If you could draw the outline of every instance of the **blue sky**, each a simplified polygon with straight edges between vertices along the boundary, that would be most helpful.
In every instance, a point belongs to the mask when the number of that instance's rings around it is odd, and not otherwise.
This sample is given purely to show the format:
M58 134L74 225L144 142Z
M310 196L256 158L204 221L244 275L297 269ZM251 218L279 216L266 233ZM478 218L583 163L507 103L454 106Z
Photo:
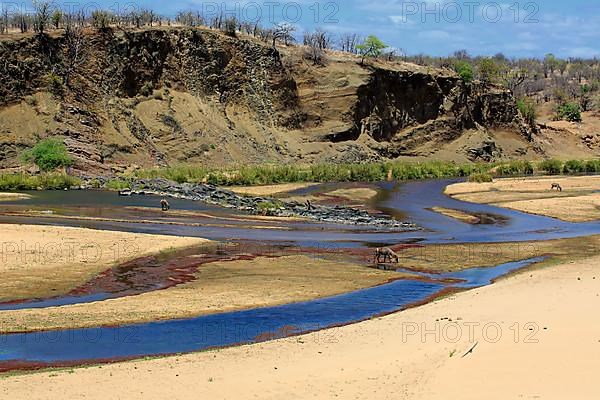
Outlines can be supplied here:
M337 34L345 32L358 33L362 35L375 34L384 40L386 44L403 50L408 54L447 55L458 49L466 49L473 55L491 55L501 52L508 56L522 57L533 56L539 57L550 52L562 57L600 57L600 0L546 0L542 1L514 0L419 0L415 1L397 0L360 1L356 0L297 0L291 1L269 0L214 1L182 0L135 2L138 7L152 8L162 13L172 15L182 9L203 9L209 14L220 9L253 19L260 13L266 26L278 22L287 21L297 26L300 33L318 26ZM83 3L91 7L95 4L112 7L124 7L129 3L119 0L94 0L94 3ZM57 0L67 3L75 0Z

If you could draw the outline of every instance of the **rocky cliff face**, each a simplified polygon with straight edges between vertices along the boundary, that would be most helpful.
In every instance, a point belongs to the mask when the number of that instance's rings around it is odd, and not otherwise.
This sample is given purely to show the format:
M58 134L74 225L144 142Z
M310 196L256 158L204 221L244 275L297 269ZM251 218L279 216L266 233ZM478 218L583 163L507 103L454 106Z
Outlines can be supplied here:
M480 84L466 84L455 75L447 71L422 72L411 70L397 70L374 67L366 83L357 88L357 100L350 114L351 126L347 131L336 133L330 140L337 141L357 140L362 136L367 135L377 142L388 144L384 152L391 157L411 155L410 150L424 144L438 146L457 138L467 130L504 129L520 133L524 139L531 139L531 132L520 115L515 100L509 91Z
M365 68L347 56L333 56L326 67L312 67L291 49L275 49L252 40L231 38L212 31L192 29L154 29L145 31L89 32L80 37L44 36L0 41L0 167L18 165L18 153L41 137L61 134L82 170L119 171L129 164L149 165L194 162L214 165L259 162L361 161L389 157L422 155L422 147L440 148L459 139L467 131L480 131L483 143L494 130L511 131L526 149L530 136L508 91L476 85L465 85L453 72L425 69L414 65L377 63ZM456 158L468 158L468 148Z

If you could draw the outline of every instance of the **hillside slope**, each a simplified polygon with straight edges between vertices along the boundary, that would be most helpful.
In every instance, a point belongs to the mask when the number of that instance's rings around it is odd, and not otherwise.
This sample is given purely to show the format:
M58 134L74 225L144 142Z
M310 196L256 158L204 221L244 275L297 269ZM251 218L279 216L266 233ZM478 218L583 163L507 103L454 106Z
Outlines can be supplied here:
M358 162L390 158L437 158L457 161L539 157L543 152L518 112L515 101L509 91L480 84L466 84L451 71L422 67L405 63L374 62L362 67L352 55L331 52L326 66L316 66L304 59L302 47L274 48L247 38L231 38L214 31L188 28L172 28L131 31L90 31L77 40L62 35L0 40L0 168L18 167L20 152L43 137L61 135L75 159L77 170L104 173L121 171L129 165L149 166L192 162L213 166L265 162Z

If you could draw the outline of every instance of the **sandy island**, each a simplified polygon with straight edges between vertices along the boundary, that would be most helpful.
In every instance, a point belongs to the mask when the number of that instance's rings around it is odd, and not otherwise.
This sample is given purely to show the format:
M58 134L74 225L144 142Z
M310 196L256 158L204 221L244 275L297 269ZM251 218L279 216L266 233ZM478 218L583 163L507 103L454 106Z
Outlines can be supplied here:
M360 206L364 206L376 196L378 192L372 186L362 187L359 185L353 185L349 187L320 192L311 194L290 196L290 192L318 185L318 183L293 183L289 184L283 184L260 186L253 186L245 187L239 186L227 187L223 188L240 195L251 196L273 196L285 198L286 201L295 201L303 203L308 200L316 204L323 202L339 201L347 205Z
M136 258L172 249L183 248L208 243L204 239L105 231L79 228L29 225L3 225L0 231L0 273L3 277L0 281L0 301L10 301L22 299L51 297L65 294L86 282L101 272L118 264Z
M306 188L317 185L317 183L290 183L286 184L267 185L257 186L233 186L223 187L223 189L228 190L240 195L249 196L272 196L297 190Z
M42 309L32 309L0 312L0 332L23 332L56 329L117 325L193 317L203 315L291 303L335 295L378 285L407 276L389 271L382 271L347 262L304 255L293 255L275 258L260 257L256 259L211 263L200 266L194 281L167 289L99 302Z
M597 397L597 372L600 368L600 320L594 318L600 305L600 256L572 264L568 263L542 270L520 274L490 286L446 298L419 308L349 326L261 344L168 358L139 361L79 369L10 376L0 380L0 393L12 399L39 399L55 397L97 399L138 398L159 399L170 397L181 399L218 398L232 399L331 398L410 399L511 399L522 398L563 399L592 399ZM472 353L466 353L476 344Z
M484 203L534 214L549 216L571 222L586 222L600 219L600 176L560 177L512 178L498 179L491 183L460 183L449 186L446 190L446 194L461 200L478 203ZM563 191L561 192L551 190L552 182L562 185Z

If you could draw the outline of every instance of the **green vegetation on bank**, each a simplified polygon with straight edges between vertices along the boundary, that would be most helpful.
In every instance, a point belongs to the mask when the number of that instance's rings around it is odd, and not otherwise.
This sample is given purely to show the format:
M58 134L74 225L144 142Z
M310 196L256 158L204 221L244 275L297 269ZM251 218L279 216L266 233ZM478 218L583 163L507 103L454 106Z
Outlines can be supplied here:
M552 175L594 174L600 172L600 160L573 160L565 161L549 159L544 161L534 162L518 160L508 162L488 163L472 163L458 164L449 162L431 161L417 163L403 162L388 162L357 164L319 164L307 166L293 165L262 165L223 169L210 169L202 166L184 165L162 168L148 169L137 171L134 178L145 179L162 178L182 183L207 183L222 186L244 186L307 182L356 182L407 181L412 180L467 177L471 180L485 182L494 177L525 176L537 174Z
M41 171L49 172L61 167L67 167L73 164L73 160L68 154L67 149L62 140L55 138L50 138L39 141L33 148L24 152L22 157L25 162L35 163Z
M201 182L224 186L243 185L261 185L303 182L370 182L392 180L404 181L409 180L456 177L465 177L475 173L488 171L491 164L459 164L435 161L419 163L388 162L357 164L319 164L307 166L289 165L267 165L247 166L231 169L209 169L205 167L186 165L137 171L136 178L163 178L182 183L188 182L197 184Z
M31 175L20 173L16 174L0 174L0 190L5 191L28 190L36 190L40 189L55 190L60 190L71 187L81 185L81 180L75 177L60 173L45 173L38 175Z
M247 186L305 182L371 182L468 177L471 182L488 182L495 177L511 176L546 175L571 175L600 173L600 160L575 160L563 161L550 159L534 163L527 161L515 161L499 163L464 164L436 161L418 163L398 162L389 162L358 164L320 164L307 166L295 165L262 165L223 169L211 169L201 166L186 165L140 170L132 176L123 176L110 180L104 185L104 189L119 190L131 187L134 180L163 178L180 183L206 183L223 186ZM81 185L81 179L61 173L43 173L38 175L18 174L0 174L0 190L35 190L39 189L58 190ZM102 186L99 180L94 179L86 183L89 187L98 188Z

